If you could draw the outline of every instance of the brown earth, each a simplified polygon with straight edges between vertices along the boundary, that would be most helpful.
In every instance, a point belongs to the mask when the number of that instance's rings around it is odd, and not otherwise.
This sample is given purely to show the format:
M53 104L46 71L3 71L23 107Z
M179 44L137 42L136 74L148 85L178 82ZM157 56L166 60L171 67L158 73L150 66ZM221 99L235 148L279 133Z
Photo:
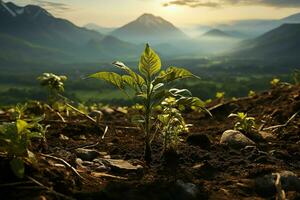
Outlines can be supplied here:
M114 109L104 113L101 123L101 130L81 116L69 118L67 123L60 122L55 116L49 115L43 123L52 125L46 135L47 142L34 141L32 147L37 154L39 162L37 166L27 166L25 179L21 180L15 179L9 168L8 162L4 157L0 157L0 189L1 199L124 199L132 200L139 199L210 199L214 200L221 199L276 199L275 187L266 188L258 187L256 183L258 179L275 172L290 171L300 177L300 113L285 124L292 116L300 110L300 85L276 87L269 91L261 93L256 96L221 102L214 102L209 105L213 117L198 112L188 111L184 113L187 122L193 124L189 134L182 135L178 147L177 154L169 155L169 160L163 160L161 155L162 147L161 139L158 137L153 144L154 160L150 167L145 165L143 161L143 133L130 122L131 110L128 115ZM264 139L251 137L256 143L255 147L250 147L238 150L219 143L222 133L226 130L233 128L235 120L226 117L231 113L244 112L250 116L254 117ZM143 167L136 170L105 169L96 172L93 167L87 168L77 165L75 150L80 147L96 150L100 152L99 158L122 159L128 161L134 166L139 165ZM300 200L300 191L285 191L288 200ZM62 162L49 156L63 159L76 169L80 176ZM10 116L5 113L0 115L0 121L8 121ZM110 127L103 140L101 139L105 126ZM270 127L284 124L281 128L267 129Z

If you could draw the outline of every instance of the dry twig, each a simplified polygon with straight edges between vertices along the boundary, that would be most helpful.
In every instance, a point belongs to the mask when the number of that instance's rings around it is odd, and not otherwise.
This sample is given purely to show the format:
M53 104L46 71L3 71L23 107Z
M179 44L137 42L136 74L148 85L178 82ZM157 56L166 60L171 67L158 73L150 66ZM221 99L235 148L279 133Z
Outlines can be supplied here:
M290 122L294 120L294 119L297 115L299 112L300 111L297 112L290 117L286 122L286 123L281 125L277 125L262 129L265 131L268 130L278 129L279 128L283 128L287 126Z
M77 171L74 167L73 167L67 162L63 159L61 158L50 155L40 153L40 155L45 156L43 157L51 158L53 159L61 162L68 167L79 177L84 180L86 179L82 177Z

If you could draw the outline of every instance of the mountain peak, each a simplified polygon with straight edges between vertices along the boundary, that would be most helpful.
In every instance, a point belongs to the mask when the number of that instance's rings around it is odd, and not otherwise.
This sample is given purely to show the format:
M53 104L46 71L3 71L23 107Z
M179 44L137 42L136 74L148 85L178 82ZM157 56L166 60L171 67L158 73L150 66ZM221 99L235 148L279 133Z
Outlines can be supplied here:
M40 15L53 16L44 9L38 6L34 5L27 5L24 7L18 6L11 2L8 2L6 3L1 0L0 3L0 14L6 13L6 16L8 13L8 16L13 17L17 17L26 15L31 17L34 18L39 17Z
M157 24L171 24L171 23L158 16L156 16L152 14L148 13L144 13L144 14L137 18L136 21L140 23L142 23L146 25Z
M144 43L148 42L153 43L160 43L161 41L172 40L179 40L186 39L187 36L179 29L169 22L161 17L148 13L143 14L135 20L119 28L112 32L112 35L124 40L135 43Z
M150 13L146 13L142 14L139 18L150 18L148 17L156 18L156 16Z

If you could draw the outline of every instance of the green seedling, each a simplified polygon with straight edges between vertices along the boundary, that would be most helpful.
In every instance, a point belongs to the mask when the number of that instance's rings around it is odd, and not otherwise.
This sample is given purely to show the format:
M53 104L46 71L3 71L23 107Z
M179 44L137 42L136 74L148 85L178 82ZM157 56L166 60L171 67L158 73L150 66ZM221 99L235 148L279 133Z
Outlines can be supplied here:
M228 116L230 118L237 118L237 122L235 124L234 129L237 130L247 133L250 133L251 131L251 130L255 129L255 118L253 117L248 117L247 114L246 114L242 112L238 112L237 114L233 114L233 113Z
M253 97L257 95L255 91L251 90L250 90L248 94L248 97Z
M224 99L225 95L225 92L217 92L216 94L216 98L219 99Z
M273 87L275 87L279 85L280 81L281 80L277 78L273 78L270 83Z
M41 86L47 87L48 91L48 99L50 104L53 104L57 100L60 93L64 92L64 83L67 79L67 77L65 76L59 76L52 73L43 73L42 76L41 76L37 78L40 82Z
M145 50L140 59L138 66L139 73L135 72L124 64L120 62L112 63L117 67L123 71L123 73L107 72L100 72L90 75L89 77L103 80L115 86L122 91L126 93L126 89L132 90L135 92L135 96L139 98L142 106L141 115L135 118L135 121L139 123L145 135L145 147L144 158L147 164L151 164L152 156L151 144L154 138L155 132L151 129L154 129L157 119L157 115L155 115L154 108L161 104L162 101L171 96L177 99L175 104L189 106L196 106L204 109L205 104L199 98L193 97L189 91L185 89L179 90L181 89L170 88L170 85L175 81L181 79L195 77L192 73L185 69L176 67L170 67L165 70L161 70L161 61L158 55L152 50L147 43Z
M185 123L185 121L180 111L177 107L176 102L176 98L172 97L168 97L170 98L167 98L161 103L162 107L162 114L159 114L158 117L159 122L157 126L162 127L162 132L164 144L163 149L163 153L176 150L177 149L177 145L179 141L179 134L184 132L188 132L188 127L189 125Z
M26 121L18 118L15 122L11 123L5 123L0 126L0 151L8 156L10 160L10 166L15 175L20 178L23 178L25 170L24 163L35 164L36 162L34 153L29 150L31 139L38 138L42 139L45 137L45 133L48 126L44 127L38 123L43 119L41 117L36 119L31 119L30 121Z

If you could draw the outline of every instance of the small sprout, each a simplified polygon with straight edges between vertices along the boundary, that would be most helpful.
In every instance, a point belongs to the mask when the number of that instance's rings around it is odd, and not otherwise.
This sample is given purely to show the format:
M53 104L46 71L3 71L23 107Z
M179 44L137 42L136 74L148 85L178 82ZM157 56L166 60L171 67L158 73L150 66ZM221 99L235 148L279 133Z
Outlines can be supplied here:
M225 92L217 92L216 94L216 98L219 99L224 99L225 95Z
M67 77L66 76L62 76L56 75L52 73L43 73L42 76L38 77L38 81L39 80L41 85L44 86L48 87L51 90L53 90L57 92L63 92L64 90L64 83L67 79Z
M248 97L253 97L257 95L255 91L251 90L250 90L248 94Z
M255 118L253 117L248 117L247 114L246 114L242 112L239 112L236 114L233 113L228 116L230 118L237 118L237 122L235 124L234 129L237 130L247 133L251 132L254 128L255 130Z
M44 139L46 131L48 126L45 127L38 123L44 118L37 118L35 119L31 119L27 121L18 118L15 122L9 123L5 123L0 125L0 151L6 153L9 158L11 159L10 164L12 170L17 177L22 178L24 177L25 167L24 162L32 164L36 164L35 154L29 150L31 143L31 138L39 138Z
M163 152L164 153L175 150L177 149L177 145L179 141L179 134L184 132L188 132L188 129L189 125L185 123L185 121L179 109L176 108L176 99L173 97L168 97L161 103L162 105L162 114L158 115L158 119L160 123L158 123L158 127L162 127L162 131L163 139L164 143Z
M43 73L42 75L37 78L40 82L40 85L47 88L49 92L48 101L52 104L56 101L60 93L64 92L64 83L67 79L67 77L66 76L62 76L56 75L52 73Z
M274 87L275 87L279 85L280 81L281 80L277 78L273 78L271 82L269 83Z

